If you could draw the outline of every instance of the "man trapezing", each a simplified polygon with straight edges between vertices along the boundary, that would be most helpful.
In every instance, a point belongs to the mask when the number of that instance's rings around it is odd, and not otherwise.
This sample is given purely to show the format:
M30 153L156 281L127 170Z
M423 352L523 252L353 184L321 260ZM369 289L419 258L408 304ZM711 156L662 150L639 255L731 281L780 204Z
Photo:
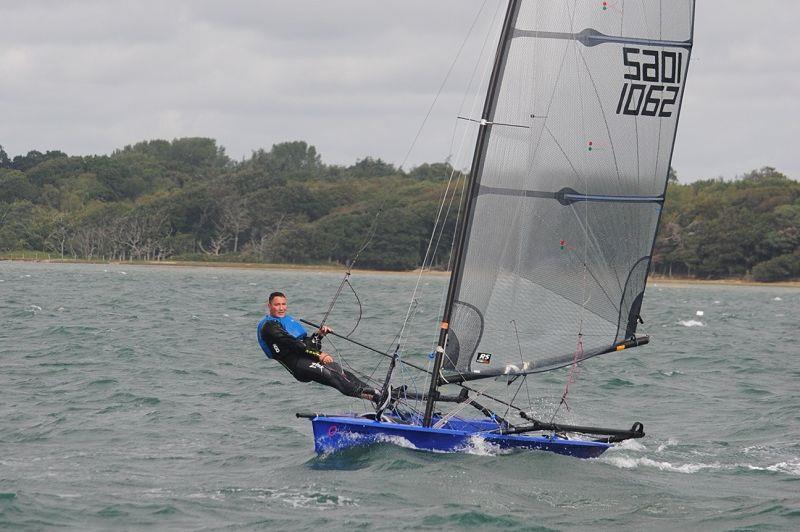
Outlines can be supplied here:
M278 361L300 382L308 382L312 381L335 388L345 395L372 401L382 408L390 400L391 392L386 394L366 384L353 374L336 363L331 355L321 350L320 339L333 330L326 325L310 337L299 321L287 313L287 297L281 292L272 292L267 302L268 314L258 322L258 342L267 357Z

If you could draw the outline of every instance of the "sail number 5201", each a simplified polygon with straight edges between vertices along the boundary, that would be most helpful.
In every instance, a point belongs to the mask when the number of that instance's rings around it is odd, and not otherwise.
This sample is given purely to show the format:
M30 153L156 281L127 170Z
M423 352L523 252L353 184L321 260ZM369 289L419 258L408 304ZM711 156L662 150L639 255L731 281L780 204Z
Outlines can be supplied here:
M665 51L623 47L623 64L629 71L623 78L631 81L623 84L616 111L617 114L640 116L667 117L671 116L679 94L682 74L683 53L679 51Z

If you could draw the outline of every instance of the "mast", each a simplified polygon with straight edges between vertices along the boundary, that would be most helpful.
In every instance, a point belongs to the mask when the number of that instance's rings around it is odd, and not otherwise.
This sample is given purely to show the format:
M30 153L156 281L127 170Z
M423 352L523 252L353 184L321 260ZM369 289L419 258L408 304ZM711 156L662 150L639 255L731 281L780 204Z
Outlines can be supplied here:
M509 46L520 5L520 0L509 0L501 34L490 79L479 128L470 173L469 189L462 202L463 219L457 231L455 254L436 350L430 385L424 413L423 426L430 427L444 355L453 304L461 276L462 264L466 249L467 228L472 217L472 212L480 182L479 177L486 148L487 133L492 121L497 99L498 88L502 75Z

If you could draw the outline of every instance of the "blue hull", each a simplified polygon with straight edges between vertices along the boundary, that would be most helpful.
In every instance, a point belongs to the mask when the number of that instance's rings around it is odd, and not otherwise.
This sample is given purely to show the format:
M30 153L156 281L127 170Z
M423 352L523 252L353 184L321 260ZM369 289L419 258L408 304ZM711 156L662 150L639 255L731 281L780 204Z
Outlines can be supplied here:
M351 447L385 442L422 450L444 452L463 452L487 445L502 450L516 449L541 450L582 458L595 458L613 445L606 443L565 439L557 436L505 435L487 432L498 427L490 421L452 418L443 428L427 428L417 425L376 421L359 417L341 416L318 416L312 419L316 453L327 453Z

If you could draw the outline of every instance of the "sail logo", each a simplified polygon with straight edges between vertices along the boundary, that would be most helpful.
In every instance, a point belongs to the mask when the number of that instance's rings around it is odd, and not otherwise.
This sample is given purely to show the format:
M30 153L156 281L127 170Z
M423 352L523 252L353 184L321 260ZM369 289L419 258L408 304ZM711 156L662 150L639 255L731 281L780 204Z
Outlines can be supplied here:
M491 360L492 354L488 353L480 352L477 354L476 361L477 363L486 364L490 364Z
M623 47L622 52L623 65L628 70L623 79L630 80L623 83L616 110L617 114L668 118L672 116L682 83L683 51L641 49L632 47Z

